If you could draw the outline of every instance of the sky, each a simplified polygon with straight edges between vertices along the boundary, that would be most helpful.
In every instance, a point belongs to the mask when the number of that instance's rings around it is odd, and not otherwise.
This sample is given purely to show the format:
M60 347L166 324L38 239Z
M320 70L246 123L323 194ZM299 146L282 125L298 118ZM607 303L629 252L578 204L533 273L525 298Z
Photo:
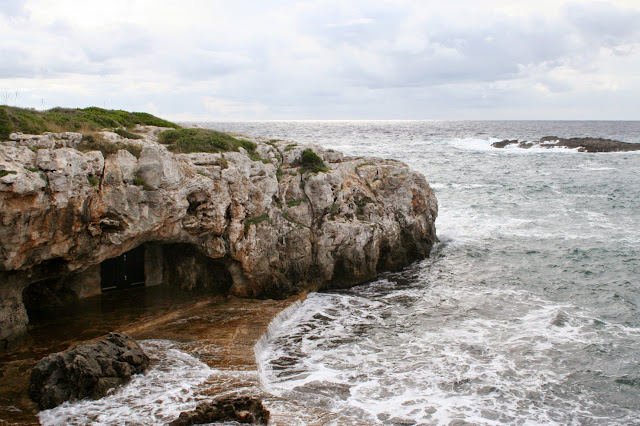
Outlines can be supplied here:
M310 0L306 1L218 0L0 0L0 103L40 109L89 106L147 112L178 121L337 119L499 119L640 120L640 0L569 1L559 0Z

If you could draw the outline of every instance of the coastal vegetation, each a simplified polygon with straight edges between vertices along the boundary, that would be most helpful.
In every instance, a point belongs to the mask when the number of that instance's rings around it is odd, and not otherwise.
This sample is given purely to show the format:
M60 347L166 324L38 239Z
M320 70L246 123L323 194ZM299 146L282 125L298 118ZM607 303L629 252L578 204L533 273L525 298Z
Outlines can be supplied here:
M315 173L322 172L327 172L328 169L322 158L311 149L307 147L301 154L298 163L303 170Z
M179 125L143 112L131 112L120 110L108 110L96 107L80 108L64 108L58 107L42 111L31 109L0 105L0 139L8 139L11 133L18 132L33 134L41 134L45 132L63 132L68 131L79 132L84 134L110 128L117 129L126 129L131 128L138 124L143 125L149 125L179 129Z
M226 133L208 129L191 128L189 129L182 129L170 130L163 132L160 136L159 141L164 144L168 145L168 149L173 152L178 153L210 152L215 153L220 152L239 151L241 147L246 150L250 159L254 161L261 161L267 163L270 161L261 157L256 151L258 145L248 140L238 138Z
M101 151L104 157L114 154L123 149L128 151L137 158L139 158L142 150L140 146L119 142L110 142L106 141L96 134L83 135L82 140L78 146L77 149L83 152L96 151Z

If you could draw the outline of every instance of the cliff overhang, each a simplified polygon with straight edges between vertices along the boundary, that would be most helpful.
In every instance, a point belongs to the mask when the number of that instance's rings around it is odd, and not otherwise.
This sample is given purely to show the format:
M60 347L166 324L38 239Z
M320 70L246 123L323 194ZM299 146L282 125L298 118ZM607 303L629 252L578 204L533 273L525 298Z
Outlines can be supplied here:
M105 290L108 273L122 274L134 284L130 270L142 275L142 285L178 285L185 289L201 288L243 297L280 298L304 291L349 286L372 279L379 271L397 269L428 255L436 239L437 199L423 176L399 161L350 157L316 146L253 138L227 152L174 153L158 140L164 128L140 125L131 130L137 137L102 131L103 142L116 147L110 151L79 151L83 135L68 132L39 135L12 134L9 141L0 142L0 347L25 331L29 310L45 305L64 304L67 299L92 296ZM142 254L136 266L130 266L137 249ZM313 158L314 164L305 163L305 157Z

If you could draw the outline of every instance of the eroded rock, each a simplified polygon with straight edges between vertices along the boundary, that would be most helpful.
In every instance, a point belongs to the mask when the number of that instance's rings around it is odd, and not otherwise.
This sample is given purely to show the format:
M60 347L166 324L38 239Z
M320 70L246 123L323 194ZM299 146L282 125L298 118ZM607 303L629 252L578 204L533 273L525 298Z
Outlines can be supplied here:
M217 422L235 422L260 425L265 425L269 422L270 413L263 405L261 399L251 396L226 396L217 398L212 401L199 404L196 409L188 412L182 412L178 418L169 424L172 426L184 426Z
M0 169L13 171L0 180L0 344L24 331L27 316L20 297L27 286L46 280L63 284L74 275L146 243L161 247L190 247L199 254L198 262L214 262L214 266L191 267L192 258L174 259L176 251L165 250L172 273L153 280L169 284L167 277L178 275L185 290L214 285L203 281L204 271L215 270L232 282L219 285L217 289L240 297L282 298L302 291L353 285L374 278L379 271L399 268L428 255L436 238L437 199L423 176L399 161L349 157L321 147L255 139L259 159L244 152L173 154L157 141L158 130L143 128L144 139L135 141L142 149L139 159L124 150L105 158L99 151L83 153L69 147L43 148L34 153L20 139L0 144ZM311 147L326 163L327 170L313 173L299 166L300 154Z
M29 388L29 397L39 405L40 409L49 409L57 406L66 401L72 401L85 398L96 399L106 395L108 391L129 381L134 374L142 374L149 364L149 358L135 341L123 333L111 333L107 338L97 342L81 345L67 351L52 354L41 360L32 371Z

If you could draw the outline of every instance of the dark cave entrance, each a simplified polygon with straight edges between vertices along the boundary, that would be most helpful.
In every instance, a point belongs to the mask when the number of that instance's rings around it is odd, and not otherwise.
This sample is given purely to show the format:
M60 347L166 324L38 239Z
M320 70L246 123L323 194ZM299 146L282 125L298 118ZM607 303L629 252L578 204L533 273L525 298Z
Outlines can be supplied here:
M22 292L22 299L31 323L48 321L63 314L76 312L92 313L131 309L153 309L154 304L160 306L168 301L188 300L206 295L227 295L233 283L231 270L240 268L228 257L212 259L204 254L193 244L147 242L121 255L91 266L75 274L66 273L66 262L59 258L42 264L40 274L44 278L28 285ZM135 306L126 308L130 303Z
M144 286L146 282L145 267L145 247L142 245L117 257L104 260L101 265L101 288L102 292L127 289L135 287Z

